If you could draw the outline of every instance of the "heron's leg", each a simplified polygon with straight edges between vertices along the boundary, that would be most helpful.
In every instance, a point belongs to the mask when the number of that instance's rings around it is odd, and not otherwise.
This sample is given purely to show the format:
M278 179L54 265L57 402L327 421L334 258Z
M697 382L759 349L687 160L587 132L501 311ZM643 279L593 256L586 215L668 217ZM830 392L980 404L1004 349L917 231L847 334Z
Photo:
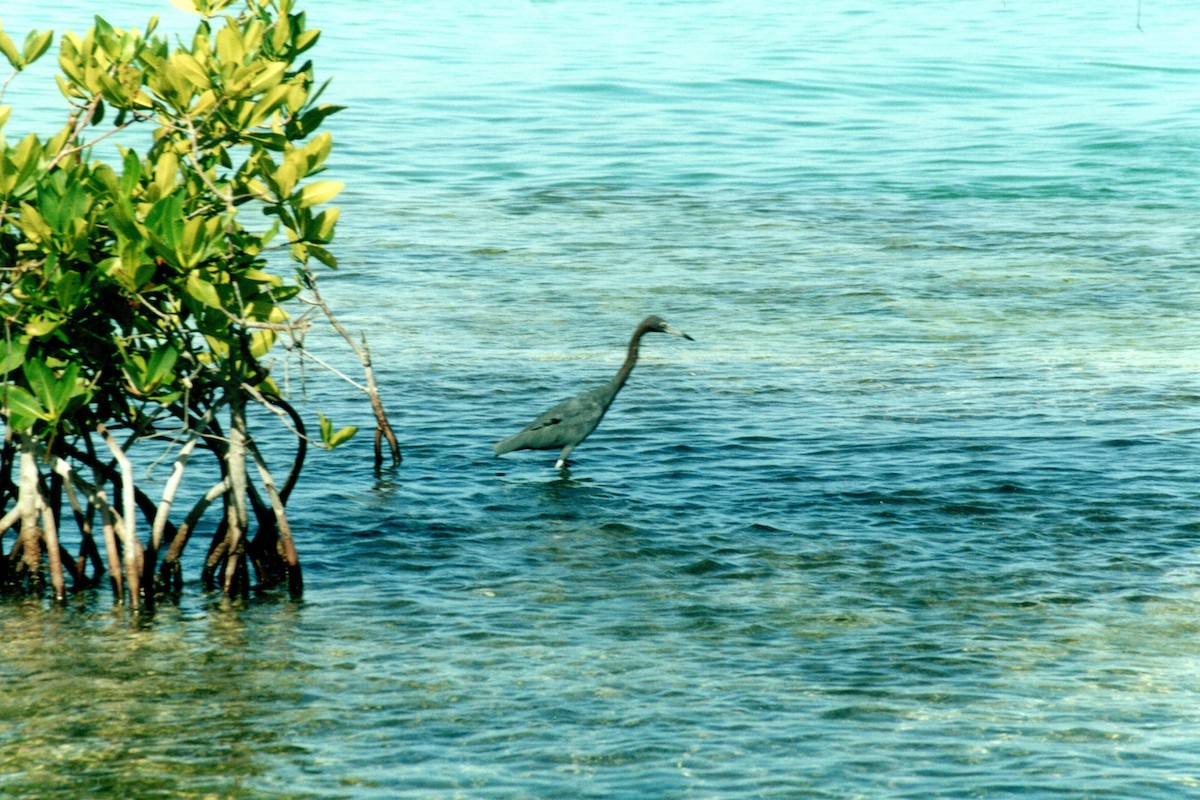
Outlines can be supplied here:
M575 445L567 445L562 450L555 466L556 469L561 469L565 468L568 457Z

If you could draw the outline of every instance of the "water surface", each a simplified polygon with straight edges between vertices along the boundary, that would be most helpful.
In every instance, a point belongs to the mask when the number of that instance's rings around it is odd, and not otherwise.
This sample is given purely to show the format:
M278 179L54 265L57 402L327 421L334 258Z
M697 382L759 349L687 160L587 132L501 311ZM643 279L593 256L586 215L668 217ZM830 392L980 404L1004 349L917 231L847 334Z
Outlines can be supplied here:
M770 2L564 2L329 3L307 9L324 36L315 57L338 103L332 176L346 181L336 272L325 285L352 328L367 330L406 460L400 470L372 475L368 437L317 462L292 503L308 590L302 605L266 598L232 608L191 585L181 606L138 621L91 595L54 610L38 602L7 602L0 617L0 788L10 797L452 798L765 797L1180 797L1200 786L1200 535L1197 469L1200 145L1200 12L1183 2L1134 3L832 2L815 9ZM635 323L656 312L697 339L648 338L636 373L567 476L552 470L553 454L519 453L494 461L489 447L559 398L609 378ZM9 87L10 138L44 121L55 99L48 65ZM71 0L60 4L6 3L4 29L86 27L95 9ZM343 423L371 424L365 406L344 386L309 372L308 402ZM164 5L120 0L103 12L115 24L141 26L150 12L182 31L187 17Z

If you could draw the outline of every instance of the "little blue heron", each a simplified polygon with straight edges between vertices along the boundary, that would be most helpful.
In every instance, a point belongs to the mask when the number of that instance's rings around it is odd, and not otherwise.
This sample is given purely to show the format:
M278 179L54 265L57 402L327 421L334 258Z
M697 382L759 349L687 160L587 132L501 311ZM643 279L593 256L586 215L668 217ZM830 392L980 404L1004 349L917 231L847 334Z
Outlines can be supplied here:
M639 344L644 334L655 332L666 333L693 340L691 336L671 326L658 316L650 315L639 324L632 335L625 360L613 379L606 384L563 401L541 415L520 432L495 444L494 449L497 456L521 449L546 450L562 448L555 467L562 470L571 451L594 431L619 391L625 384L637 361Z

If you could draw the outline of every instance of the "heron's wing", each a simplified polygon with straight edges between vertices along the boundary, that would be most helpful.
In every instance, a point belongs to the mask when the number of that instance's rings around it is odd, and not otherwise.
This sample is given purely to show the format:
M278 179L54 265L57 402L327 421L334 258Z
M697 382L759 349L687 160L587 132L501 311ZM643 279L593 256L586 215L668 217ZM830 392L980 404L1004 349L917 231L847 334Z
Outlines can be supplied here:
M562 413L554 413L548 412L538 417L521 432L526 433L544 430L562 424L563 418Z
M538 417L520 432L497 443L493 448L500 454L521 449L552 449L578 444L594 430L607 408L605 386L562 401Z

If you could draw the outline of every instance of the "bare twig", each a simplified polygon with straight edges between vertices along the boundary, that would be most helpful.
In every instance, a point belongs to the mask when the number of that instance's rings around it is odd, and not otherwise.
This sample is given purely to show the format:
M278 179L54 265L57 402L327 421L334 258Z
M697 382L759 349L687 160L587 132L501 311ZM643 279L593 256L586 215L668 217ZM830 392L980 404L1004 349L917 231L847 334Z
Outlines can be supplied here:
M332 326L359 358L368 384L365 387L334 371L357 388L367 394L370 399L377 423L375 460L377 470L382 463L382 452L380 442L380 435L386 436L390 445L393 465L398 465L402 460L401 451L386 415L374 376L370 353L363 334L361 346L355 342L318 290L316 277L307 263L301 265L308 289L311 295L306 301L320 308ZM303 354L321 362L306 351L302 351Z

